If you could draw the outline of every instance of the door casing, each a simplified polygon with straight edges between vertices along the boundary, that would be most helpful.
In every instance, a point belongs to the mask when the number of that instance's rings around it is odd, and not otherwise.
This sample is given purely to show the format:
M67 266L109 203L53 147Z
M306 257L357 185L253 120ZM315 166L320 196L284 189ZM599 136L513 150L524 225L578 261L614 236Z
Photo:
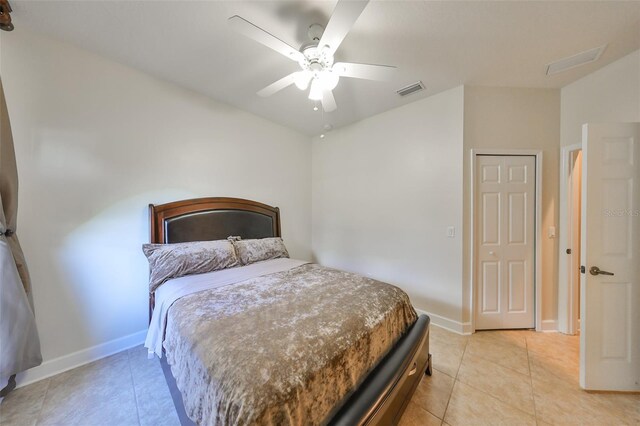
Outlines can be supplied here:
M578 286L568 280L571 266L571 258L565 254L565 250L571 247L572 243L571 238L571 227L574 219L570 208L570 200L572 184L571 179L572 168L570 164L573 152L582 151L582 144L580 143L561 148L560 196L559 231L559 239L558 288L558 331L567 334L573 335L577 333L578 327L578 319L579 297L576 293L578 290ZM578 300L576 303L576 295Z
M542 325L542 312L541 257L542 209L542 170L543 154L541 150L499 149L471 149L471 174L470 198L471 211L470 236L471 253L469 261L470 281L470 307L471 333L476 332L476 294L477 290L476 279L476 234L475 223L477 214L475 205L476 187L475 175L476 171L476 160L478 155L507 156L535 156L536 167L535 222L535 265L534 270L535 300L535 319L536 331L544 331Z

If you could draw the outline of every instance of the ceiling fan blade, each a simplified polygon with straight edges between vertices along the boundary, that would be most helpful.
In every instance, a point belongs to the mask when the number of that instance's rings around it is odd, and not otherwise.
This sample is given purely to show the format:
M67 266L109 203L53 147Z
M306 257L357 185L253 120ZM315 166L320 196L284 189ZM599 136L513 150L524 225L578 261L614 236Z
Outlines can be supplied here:
M321 100L322 106L325 112L329 112L333 111L337 109L337 105L333 94L331 90L324 90L322 95L322 99Z
M289 86L290 85L295 83L296 73L292 73L284 77L268 86L257 92L258 95L262 97L266 97L270 96L279 91Z
M360 15L367 5L369 0L339 0L326 27L319 43L319 47L326 46L328 50L332 55L336 51Z
M334 64L332 70L342 77L347 77L381 81L390 80L395 75L397 68L393 66L367 64L351 63L339 62Z
M303 57L302 54L291 46L271 34L239 16L236 15L229 18L228 22L231 27L238 32L270 48L292 60L297 61Z

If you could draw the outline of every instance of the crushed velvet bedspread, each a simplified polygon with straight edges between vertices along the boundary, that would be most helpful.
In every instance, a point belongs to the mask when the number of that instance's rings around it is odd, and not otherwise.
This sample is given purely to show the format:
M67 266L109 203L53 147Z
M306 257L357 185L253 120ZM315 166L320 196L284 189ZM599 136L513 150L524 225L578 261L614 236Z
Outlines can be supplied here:
M187 415L199 425L293 425L326 424L347 395L357 387L367 374L386 354L417 317L407 295L399 288L354 274L310 264L306 264L284 272L275 273L219 288L188 295L176 301L169 311L164 345L168 362L182 394Z

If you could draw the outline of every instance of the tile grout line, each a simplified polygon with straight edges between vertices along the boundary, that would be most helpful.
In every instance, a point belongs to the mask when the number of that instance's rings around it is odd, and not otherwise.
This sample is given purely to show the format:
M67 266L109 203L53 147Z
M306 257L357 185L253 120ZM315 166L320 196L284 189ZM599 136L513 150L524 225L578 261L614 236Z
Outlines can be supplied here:
M476 356L495 365L508 369L512 371L521 374L525 374L509 366L501 364L492 360L482 357L478 355L473 355L471 356ZM508 346L512 346L504 341L500 341L496 340L495 342L499 345ZM527 351L527 360L528 358L528 351L526 347L527 343L526 340L526 336L525 338L525 349L524 347L526 353Z
M459 374L464 357L465 353L466 355L466 350L470 340L470 338L466 340L465 344L461 358L461 360L454 378L456 381Z
M490 364L495 367L501 368L507 370L512 374L519 376L524 376L522 377L525 381L526 379L531 377L526 374L498 363L482 357L477 355L470 355L473 357L481 359L483 363L487 363ZM457 380L457 375L456 378Z
M130 350L127 349L127 358L130 375L132 388L133 390L134 397L136 409L136 414L138 421L138 425L141 425L141 423L139 411L139 406L138 401L137 392L134 379L133 380L133 375L131 365L131 357Z
M529 372L530 383L531 389L531 394L533 403L534 411L534 415L536 423L537 426L538 424L538 416L537 411L535 394L533 386L533 381L531 367L531 361L529 356L528 341L527 337L525 335L525 343L527 355L527 365Z
M37 415L35 425L37 425L40 421L46 400L51 384L51 378L47 378L47 385L45 391L45 393L42 400L42 403Z
M482 393L491 398L503 404L528 416L532 416L531 414L524 411L520 408L500 399L492 394L483 389L481 389L475 386L461 381L456 379L456 381L466 386L467 386L476 391ZM534 419L537 424L537 420L533 414ZM535 413L535 406L534 411Z
M513 368L499 363L489 359L483 357L478 355L470 355L472 356L480 358L485 362L487 362L499 367L503 368L520 375L526 375L526 374ZM528 352L527 354L527 363L528 361Z
M443 422L443 420L439 417L424 407L421 406L421 405L414 402L410 400L409 403L410 404L414 404L417 408L418 409L423 411Z
M420 404L416 404L416 405L429 413L443 422L441 423L444 424L444 419L439 417L439 416L434 413L426 408L421 406ZM455 378L445 372L442 371L432 366L432 371L438 371L438 373L446 376L453 379L455 384ZM445 413L446 411L446 405L445 407ZM442 416L444 417L444 412ZM433 377L431 376L430 376L428 377Z
M447 376L448 377L453 378L455 381L455 377L437 368L433 367L432 368L433 370L437 370L440 373ZM431 377L430 375L429 377Z
M457 376L458 378L459 371L466 352L467 347L469 343L470 338L466 338L465 344L461 358L460 363L456 372L455 376L453 377L454 381L443 414L442 420L442 424L444 424L451 398L452 397L456 382L458 381Z
M477 391L485 394L491 398L512 408L528 416L532 415L515 406L505 401L503 401L493 395L489 393L485 390L479 388L471 384L463 382L457 378L459 371L461 367L462 360L455 378L455 382L461 383ZM502 367L521 375L524 374L511 368L502 365L487 359L478 355L472 355L482 359L485 362L489 362L499 367ZM527 353L527 368L529 371L530 381L531 377L530 371L528 354L526 336L525 339L525 350ZM535 407L535 398L534 401L534 413L533 417L537 425L537 415ZM466 344L463 353L463 359L466 352ZM447 407L448 409L448 402ZM533 394L533 388L532 391Z

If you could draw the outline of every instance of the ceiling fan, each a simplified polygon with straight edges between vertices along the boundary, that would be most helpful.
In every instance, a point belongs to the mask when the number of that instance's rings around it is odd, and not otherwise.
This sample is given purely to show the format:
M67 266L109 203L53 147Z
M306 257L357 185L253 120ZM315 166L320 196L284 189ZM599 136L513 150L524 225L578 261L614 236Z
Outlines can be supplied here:
M337 106L332 90L337 86L340 77L346 77L373 80L388 80L394 73L397 67L382 65L377 65L341 62L334 62L334 54L370 0L339 0L326 27L316 24L310 26L308 32L311 41L304 44L298 50L257 26L239 16L233 16L228 20L231 27L240 33L272 49L299 64L302 70L287 75L256 93L260 96L267 97L293 84L301 90L305 90L310 87L308 99L321 101L323 109L328 112L336 110Z

